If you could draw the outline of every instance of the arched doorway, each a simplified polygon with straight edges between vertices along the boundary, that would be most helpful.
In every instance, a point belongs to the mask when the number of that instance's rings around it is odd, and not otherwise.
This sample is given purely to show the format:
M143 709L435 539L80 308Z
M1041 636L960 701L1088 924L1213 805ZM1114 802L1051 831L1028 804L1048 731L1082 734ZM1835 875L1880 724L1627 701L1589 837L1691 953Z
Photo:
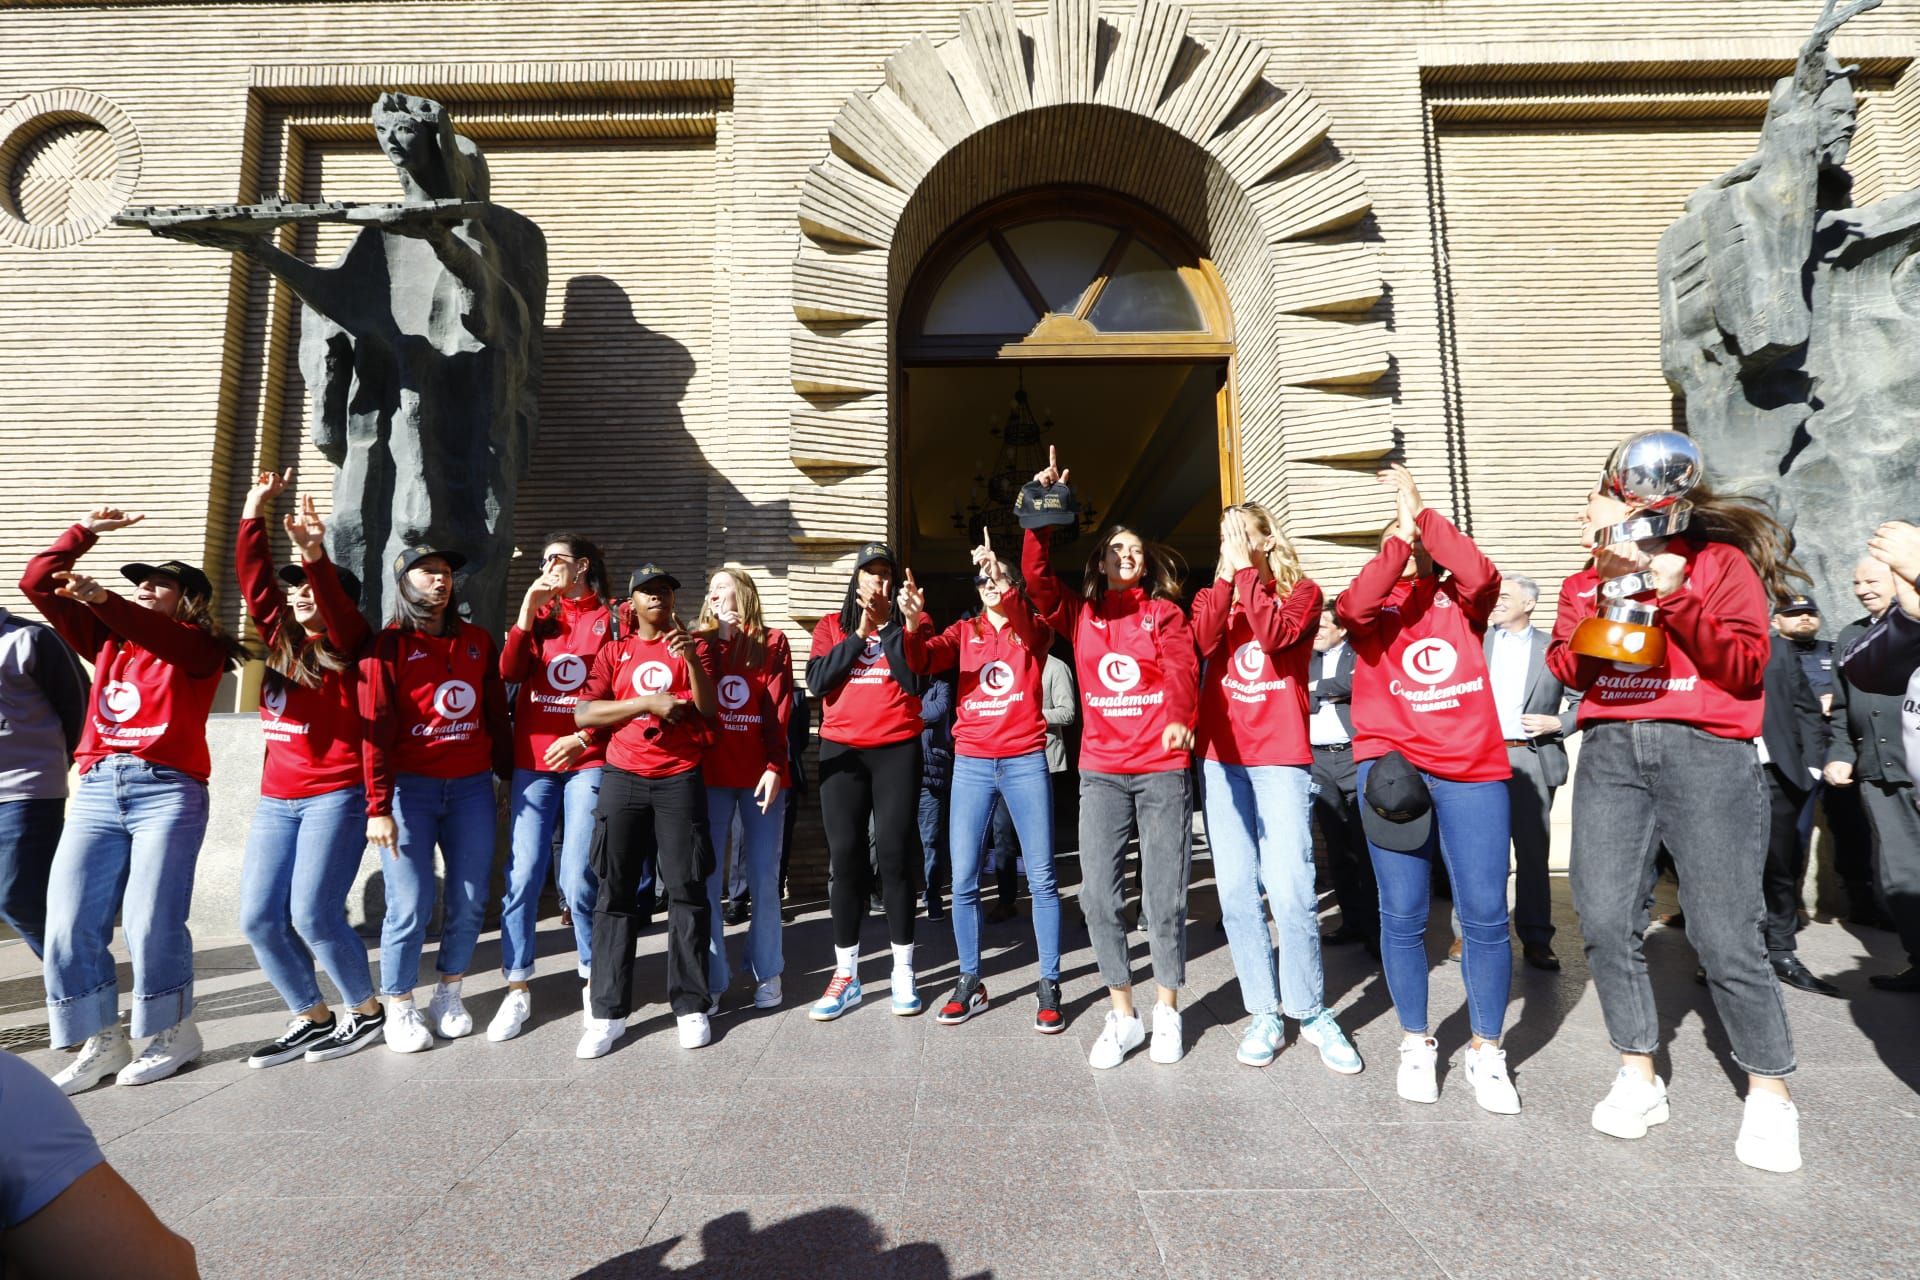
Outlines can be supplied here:
M1238 498L1234 411L1234 330L1225 290L1214 267L1173 223L1139 201L1088 186L1049 186L991 202L954 224L923 259L905 294L899 322L895 374L900 475L893 513L905 556L931 590L964 608L967 552L985 526L1010 559L1018 546L1013 496L1056 445L1089 512L1084 524L1124 522L1177 547L1192 563L1210 563L1219 507ZM1055 535L1063 568L1086 553L1073 537Z

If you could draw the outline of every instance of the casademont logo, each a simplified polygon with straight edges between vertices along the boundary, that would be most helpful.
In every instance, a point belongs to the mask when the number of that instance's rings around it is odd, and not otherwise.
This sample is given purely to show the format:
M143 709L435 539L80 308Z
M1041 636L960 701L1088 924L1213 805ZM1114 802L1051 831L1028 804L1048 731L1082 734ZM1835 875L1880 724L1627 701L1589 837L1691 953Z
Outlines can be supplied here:
M1240 646L1236 651L1233 660L1236 671L1244 680L1250 682L1258 681L1264 673L1265 665L1265 656L1263 648L1257 640L1252 640Z
M740 675L726 675L719 682L717 692L718 699L722 707L727 710L737 710L746 705L750 692L749 683Z
M576 690L584 683L588 673L587 664L581 656L570 653L562 653L553 657L547 665L546 674L550 687L557 692L566 693Z
M274 718L279 719L284 717L286 706L286 691L284 687L275 687L264 691L262 697L263 706Z
M142 701L138 688L131 682L119 680L108 681L102 688L98 702L101 715L113 723L123 723L137 715L141 709Z
M1118 653L1110 653L1100 660L1097 670L1101 682L1114 694L1126 694L1140 683L1140 671L1137 662L1130 656Z
M459 720L471 714L477 706L477 695L472 685L464 680L450 680L442 683L436 689L433 702L436 713L448 720Z
M1013 670L1009 664L1003 661L995 660L984 665L979 671L979 685L983 692L995 698L1005 697L1012 690L1015 678Z
M1401 663L1403 670L1410 679L1424 684L1438 684L1445 681L1455 670L1458 658L1455 648L1444 639L1433 637L1420 640L1408 646L1402 654Z
M632 682L635 693L644 696L665 692L672 685L672 670L667 664L656 661L648 661L638 665L633 672Z

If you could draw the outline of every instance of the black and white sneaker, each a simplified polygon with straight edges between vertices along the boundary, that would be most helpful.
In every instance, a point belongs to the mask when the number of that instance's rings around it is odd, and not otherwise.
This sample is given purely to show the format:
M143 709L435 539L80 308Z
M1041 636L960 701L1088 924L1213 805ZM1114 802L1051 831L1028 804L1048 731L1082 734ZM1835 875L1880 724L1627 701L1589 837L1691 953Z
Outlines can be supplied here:
M945 1025L957 1025L984 1011L988 1004L988 993L978 976L962 973L954 992L936 1013L936 1022Z
M306 1050L305 1061L320 1062L351 1055L366 1047L383 1034L388 1016L382 1005L370 1014L359 1013L350 1009L336 1019L337 1027L329 1036Z
M286 1031L281 1037L258 1048L246 1059L249 1068L264 1068L276 1066L305 1056L309 1049L332 1036L336 1031L338 1019L330 1016L325 1022L315 1022L303 1016L296 1016L290 1020Z

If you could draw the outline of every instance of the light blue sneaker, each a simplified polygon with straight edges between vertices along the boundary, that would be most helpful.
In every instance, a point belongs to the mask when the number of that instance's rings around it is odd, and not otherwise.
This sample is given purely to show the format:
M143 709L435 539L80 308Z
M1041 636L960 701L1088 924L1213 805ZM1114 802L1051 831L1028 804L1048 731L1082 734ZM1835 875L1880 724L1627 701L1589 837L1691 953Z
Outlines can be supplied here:
M1244 1036L1237 1053L1238 1061L1249 1066L1266 1067L1273 1061L1284 1041L1284 1028L1279 1015L1266 1013L1254 1017Z
M823 996L810 1007L809 1017L817 1021L831 1021L842 1015L861 1001L863 993L857 977L836 974L831 980Z
M1318 1047L1322 1063L1331 1070L1341 1074L1358 1074L1363 1068L1363 1062L1358 1052L1339 1026L1331 1011L1324 1009L1301 1023L1301 1038Z
M891 1011L898 1016L913 1016L919 1014L925 1005L917 992L914 971L896 966L891 976Z

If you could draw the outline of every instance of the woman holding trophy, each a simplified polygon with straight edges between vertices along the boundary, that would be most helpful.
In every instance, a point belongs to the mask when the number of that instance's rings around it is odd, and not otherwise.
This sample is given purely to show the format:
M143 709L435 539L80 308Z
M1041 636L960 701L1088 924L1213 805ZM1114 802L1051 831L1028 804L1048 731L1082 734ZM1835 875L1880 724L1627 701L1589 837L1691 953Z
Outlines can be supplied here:
M1565 581L1547 664L1563 684L1586 691L1578 713L1583 736L1573 803L1572 889L1609 1035L1623 1059L1610 1092L1592 1112L1595 1129L1632 1140L1670 1117L1666 1089L1653 1068L1661 1033L1642 946L1655 851L1664 843L1676 864L1690 941L1698 954L1735 1058L1750 1080L1736 1156L1751 1167L1786 1173L1800 1167L1797 1114L1783 1081L1796 1065L1782 997L1762 940L1762 868L1768 841L1768 808L1755 741L1762 731L1763 672L1768 662L1770 600L1788 595L1787 578L1803 576L1790 563L1782 529L1758 503L1713 494L1700 482L1704 465L1696 445L1683 434L1659 430L1634 437L1617 448L1579 517L1594 563Z

